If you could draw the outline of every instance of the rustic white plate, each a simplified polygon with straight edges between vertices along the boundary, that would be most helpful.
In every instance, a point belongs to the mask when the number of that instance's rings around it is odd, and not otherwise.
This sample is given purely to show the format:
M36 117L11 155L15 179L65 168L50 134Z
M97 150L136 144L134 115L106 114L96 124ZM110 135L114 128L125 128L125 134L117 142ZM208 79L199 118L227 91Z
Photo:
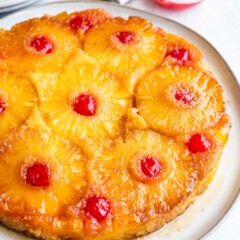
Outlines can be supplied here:
M178 23L137 10L114 4L107 3L97 1L93 2L86 1L76 2L67 1L39 6L18 12L0 20L0 28L9 28L14 24L33 17L38 17L46 14L56 14L63 11L74 12L72 11L81 10L89 8L103 8L117 16L127 17L131 15L139 16L148 19L168 32L174 33L184 37L199 47L203 53L205 59L209 64L210 69L212 69L216 77L223 87L225 98L227 101L227 110L232 118L232 128L231 133L223 154L219 169L216 176L206 192L196 200L196 202L189 208L187 212L167 225L162 229L143 239L154 240L193 240L200 239L213 230L216 225L226 216L239 194L240 184L240 154L239 150L240 136L240 89L234 76L226 63L216 49L212 46L202 37L193 31ZM28 239L1 226L0 231L0 240Z
M32 4L37 1L40 1L38 0L0 0L0 13L4 13L14 11L22 8Z
M27 0L0 0L0 7L2 8L3 7L7 7L11 6L25 2L29 1Z

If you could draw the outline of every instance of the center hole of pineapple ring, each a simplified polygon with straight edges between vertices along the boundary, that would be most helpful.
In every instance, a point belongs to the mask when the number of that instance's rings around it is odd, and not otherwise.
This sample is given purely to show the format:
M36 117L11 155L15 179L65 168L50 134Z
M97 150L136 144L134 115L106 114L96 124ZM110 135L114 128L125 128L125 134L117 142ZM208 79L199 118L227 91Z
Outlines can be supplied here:
M6 110L7 106L6 102L0 97L0 114L4 112Z
M48 187L50 184L50 171L49 167L45 164L39 162L35 162L31 165L26 167L24 172L24 176L26 184L27 184L34 187Z
M69 24L72 29L77 31L78 30L88 31L92 26L91 21L85 17L81 16L77 16L73 18L72 18L69 23Z
M154 178L158 176L163 170L163 165L157 158L149 156L145 156L147 157L143 157L140 161L140 167L144 175L145 175L149 178Z
M72 105L72 109L78 114L82 115L83 116L94 116L96 113L97 107L97 103L95 97L89 94L80 94L74 101Z
M134 43L137 37L135 33L134 32L126 31L120 31L122 32L118 32L114 35L117 40L124 45L128 45Z
M184 82L177 82L179 81L168 84L167 86L163 91L163 95L162 93L163 99L161 100L166 101L167 104L171 104L174 108L183 109L187 110L188 109L196 108L199 104L201 100L198 90L196 90L197 86L195 83L191 84Z
M54 45L51 40L48 37L44 36L40 36L42 35L34 37L31 41L30 44L30 45L32 48L33 49L37 52L43 54L48 54L52 53L54 46Z
M167 56L171 56L172 58L177 60L178 62L182 64L188 61L190 61L189 51L183 48L177 48L173 50L167 54Z
M195 95L193 95L195 94L186 89L178 89L175 93L174 97L175 97L176 100L181 102L185 104L189 104L194 98Z

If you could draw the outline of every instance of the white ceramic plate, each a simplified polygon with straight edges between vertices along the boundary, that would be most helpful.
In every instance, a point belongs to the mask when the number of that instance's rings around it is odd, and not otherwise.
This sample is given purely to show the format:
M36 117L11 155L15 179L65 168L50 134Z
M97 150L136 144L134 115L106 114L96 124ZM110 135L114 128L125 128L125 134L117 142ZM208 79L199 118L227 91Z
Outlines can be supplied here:
M25 2L29 1L27 0L0 0L0 7L7 7L11 6Z
M0 0L0 13L4 13L14 11L27 6L32 4L37 1L40 1L38 0L15 0L11 1L7 0L2 0L2 1Z
M63 2L39 6L16 13L0 20L0 27L5 28L9 28L16 23L34 17L38 17L46 14L56 14L63 11L71 12L89 8L103 8L117 16L127 17L131 15L139 16L148 19L168 32L174 33L184 37L199 47L203 53L207 62L224 89L224 94L227 101L227 110L232 118L232 128L231 133L223 154L219 169L216 176L206 192L196 200L196 202L190 207L186 213L167 225L162 229L143 239L154 240L191 240L200 239L211 231L222 219L229 211L236 199L240 188L240 156L239 152L240 134L240 89L235 78L226 63L215 49L206 40L196 33L182 25L172 21L137 10L113 4L101 2ZM8 230L3 227L0 230L0 240L27 239L25 236L21 236L14 232Z

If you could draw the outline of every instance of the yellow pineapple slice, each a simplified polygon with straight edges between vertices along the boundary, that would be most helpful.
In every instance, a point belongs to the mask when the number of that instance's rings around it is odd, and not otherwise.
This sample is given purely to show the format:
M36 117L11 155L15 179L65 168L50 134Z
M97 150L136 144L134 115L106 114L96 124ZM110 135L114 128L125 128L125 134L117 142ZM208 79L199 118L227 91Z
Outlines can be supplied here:
M163 65L176 64L188 66L199 65L201 65L202 54L197 47L185 40L185 39L172 34L166 34L167 48L166 57L163 63Z
M137 91L137 107L141 116L150 124L153 129L165 135L174 136L182 134L189 134L197 132L201 132L217 124L224 113L225 109L225 106L223 98L222 88L214 78L208 74L196 68L191 68L175 65L177 66L165 67L156 70L142 78Z
M229 115L225 113L218 123L214 128L210 129L210 133L214 135L220 142L222 148L224 147L228 139L229 133L232 126L231 121L231 119Z
M224 115L217 125L207 133L205 133L209 142L212 144L206 152L198 152L194 154L193 155L194 159L196 163L196 169L198 174L198 178L200 181L204 179L208 174L210 172L215 168L217 167L220 160L221 154L222 156L222 151L228 137L229 132L230 128L230 120L228 115Z
M69 14L65 11L61 12L56 15L52 16L53 15L49 15L47 14L43 16L47 17L50 18L50 17L59 21L65 21L68 17Z
M103 68L116 74L121 77L122 81L127 89L131 92L133 91L138 79L142 74L160 64L163 60L166 49L165 38L161 29L154 29L152 23L144 19L136 17L131 17L127 20L120 18L114 18L95 25L94 27L87 32L84 43L84 51L99 62Z
M123 141L121 138L113 144L108 141L104 147L102 143L100 148L95 143L95 148L88 145L84 147L88 159L87 172L91 195L101 196L109 199L111 208L110 213L106 216L112 217L114 233L111 234L112 239L123 239L124 234L136 234L139 226L147 224L150 219L161 219L161 225L169 214L178 215L178 205L187 199L194 190L196 177L194 162L184 143L179 143L174 140L152 131L134 131L129 133Z
M150 125L145 121L143 117L139 115L138 110L137 108L129 108L127 113L127 117L125 125L127 131L138 130L146 130L150 128Z
M5 59L6 56L5 47L9 42L8 39L8 31L1 29L0 30L0 69L6 69L7 67Z
M44 131L49 133L50 134L52 133L52 129L46 124L42 117L42 115L40 111L39 110L38 106L36 105L33 109L31 114L25 123L25 125L29 127L30 128L36 129L40 129Z
M81 11L80 11L69 14L65 12L59 14L53 17L54 18L58 20L63 22L71 27L71 29L78 33L80 39L81 39L82 42L87 31L93 27L96 23L102 22L108 19L112 18L112 16L106 11L102 9L89 9Z
M54 72L59 70L65 64L72 52L81 47L77 36L73 33L69 27L63 24L46 17L41 18L35 18L15 25L8 34L8 39L5 44L4 48L5 56L5 62L9 68L15 71L29 72Z
M189 150L192 154L195 161L196 169L198 178L196 190L197 194L200 194L205 191L208 185L212 180L217 170L220 160L222 153L223 148L228 138L228 136L231 126L231 122L229 117L226 113L215 126L207 132L195 133L191 135L185 135L176 137L177 140L185 143Z
M82 151L78 148L67 141L61 139L57 136L23 126L19 129L14 131L0 143L0 196L1 200L0 207L1 211L6 214L13 214L17 216L32 216L32 218L40 216L48 216L60 214L62 212L64 205L71 204L74 198L80 198L84 191L86 183L85 162Z
M69 64L64 69L59 75L54 84L46 89L42 88L42 97L40 100L40 109L47 124L58 133L74 141L78 141L82 138L90 137L97 138L113 137L121 134L124 129L123 124L124 117L130 104L130 96L121 86L118 80L111 74L106 72L102 72L98 67L97 63L92 59L86 56L83 52L79 51Z
M83 224L84 234L86 239L94 239L98 236L101 235L100 239L104 239L105 235L113 235L113 225L112 223L113 219L111 207L111 201L107 195L97 195L95 190L96 190L95 186L88 185L88 188L84 198L80 200L77 205L72 206L69 212L71 221L79 218L83 220ZM78 239L81 238L81 233L73 232L74 238Z
M201 133L197 133L190 135L177 136L177 140L186 144L190 149L193 148L193 157L195 161L196 168L198 179L195 190L196 194L202 194L206 190L208 186L212 181L217 171L223 149L227 141L229 133L231 126L231 122L230 117L225 113L223 116L217 124L217 125L210 129L206 132ZM191 139L195 134L195 142L191 143ZM201 136L200 138L196 138L196 135Z
M25 121L29 117L36 102L36 93L31 83L31 82L19 75L5 71L0 71L1 76L0 85L0 120L1 124L0 131L0 139L5 135L7 135L12 129L17 127Z

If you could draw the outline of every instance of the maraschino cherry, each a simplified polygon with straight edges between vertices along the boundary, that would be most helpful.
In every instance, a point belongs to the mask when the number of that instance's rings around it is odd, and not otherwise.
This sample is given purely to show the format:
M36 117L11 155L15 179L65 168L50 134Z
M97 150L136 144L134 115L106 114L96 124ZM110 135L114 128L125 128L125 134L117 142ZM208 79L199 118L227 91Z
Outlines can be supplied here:
M86 207L85 205L84 210L85 214L94 218L99 222L102 222L106 218L110 211L110 202L107 198L98 196L93 196L89 198L88 198L86 202Z
M95 99L92 95L86 94L82 94L77 97L72 105L73 110L77 113L84 116L94 116L96 114L97 104L96 100Z
M31 186L42 187L48 187L50 184L50 173L49 168L44 164L35 162L32 166L31 166L27 168L26 173L26 183Z
M118 32L115 36L118 40L118 41L124 45L127 45L133 43L133 42L135 38L135 34L133 32L125 31L121 31L123 32Z
M181 101L182 103L187 104L191 102L194 96L193 95L191 92L184 90L178 90L178 92L177 90L175 94L175 98L177 101Z
M69 24L72 29L78 31L76 30L81 30L88 31L92 26L91 22L89 21L90 20L84 17L76 16L76 17L70 20Z
M166 55L169 56L170 56L181 64L185 64L183 63L190 61L190 58L189 53L186 49L182 48L177 48L173 50Z
M205 134L199 133L192 135L188 142L187 141L186 145L191 152L195 154L195 153L199 153L207 151L211 146L212 144L207 138Z
M0 98L0 113L3 113L6 109L6 105L4 101Z
M54 46L50 39L46 38L48 37L42 36L38 36L33 39L32 40L30 44L31 46L36 52L44 54L48 54L52 53Z
M148 156L143 158L142 158L140 162L140 166L143 173L145 175L150 178L154 178L159 175L163 168L162 164L155 158L153 157Z

